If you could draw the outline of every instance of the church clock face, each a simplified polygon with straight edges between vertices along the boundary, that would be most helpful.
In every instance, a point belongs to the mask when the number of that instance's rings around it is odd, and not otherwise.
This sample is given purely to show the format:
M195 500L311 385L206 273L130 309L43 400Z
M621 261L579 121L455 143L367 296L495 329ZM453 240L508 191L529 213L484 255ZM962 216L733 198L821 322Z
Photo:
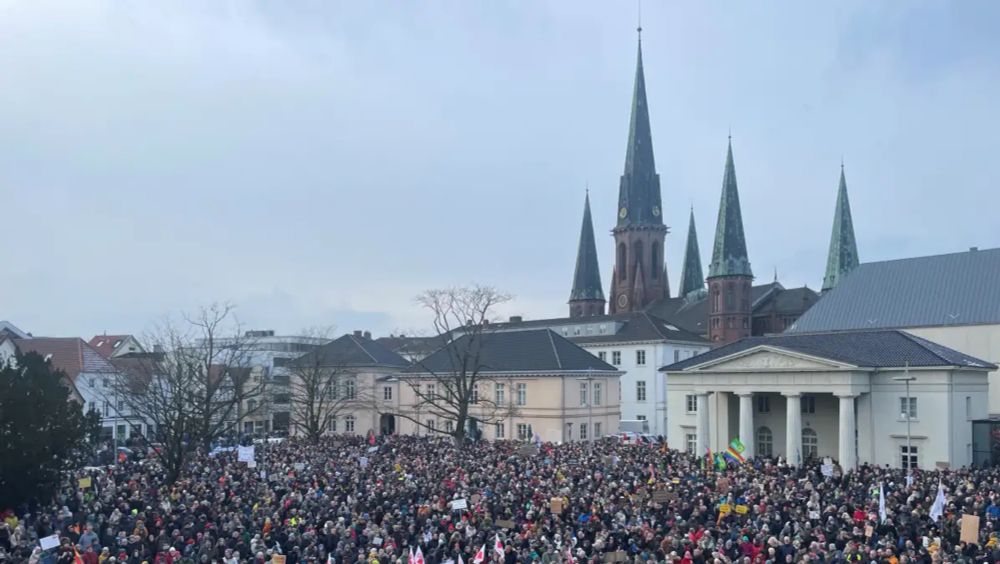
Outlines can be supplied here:
M619 308L623 309L627 307L628 305L628 296L625 294L620 294L617 299L617 304Z
M660 213L660 209L659 206L653 206L652 211L653 216L655 217L659 217Z
M625 207L621 207L619 211L619 216L622 220L623 219L628 215L628 209Z

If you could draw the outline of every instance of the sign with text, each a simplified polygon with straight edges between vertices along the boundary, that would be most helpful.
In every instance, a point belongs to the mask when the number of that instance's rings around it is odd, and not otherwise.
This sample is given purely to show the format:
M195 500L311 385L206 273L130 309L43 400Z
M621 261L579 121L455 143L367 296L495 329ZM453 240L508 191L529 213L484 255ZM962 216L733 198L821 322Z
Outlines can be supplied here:
M80 489L89 489L92 485L92 480L90 476L78 479L78 484Z
M515 526L515 522L512 520L499 520L496 522L499 527L507 529L513 529Z
M240 462L244 462L248 463L254 460L255 456L255 450L253 445L248 446L242 446L238 447L237 452L237 460Z
M960 541L966 543L979 545L979 539L980 517L976 515L963 514L961 521L961 526Z
M464 499L458 499L451 501L451 508L453 511L464 510L468 510L468 505L467 500L463 498Z
M736 514L742 515L747 514L749 510L748 506L744 505L736 505L734 509Z
M39 538L40 545L43 550L47 550L55 548L59 546L60 540L58 534L54 534L46 537Z
M563 509L563 498L554 497L550 499L550 509L551 513L556 514L561 514Z

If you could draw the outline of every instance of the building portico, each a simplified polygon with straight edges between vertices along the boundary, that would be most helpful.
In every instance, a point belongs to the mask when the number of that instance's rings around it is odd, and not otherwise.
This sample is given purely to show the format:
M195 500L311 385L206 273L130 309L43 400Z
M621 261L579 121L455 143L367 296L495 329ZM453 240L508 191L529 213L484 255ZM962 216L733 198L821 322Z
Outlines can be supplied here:
M794 466L811 459L831 457L847 471L862 463L904 465L908 454L916 465L932 467L939 462L958 467L971 461L971 418L985 414L986 375L990 364L894 330L832 334L748 338L662 369L667 373L668 407L672 415L667 437L673 447L704 455L709 448L714 452L725 450L732 439L739 438L745 446L744 456L781 457ZM915 377L907 397L904 383L894 379L905 374ZM907 451L907 426L912 452Z

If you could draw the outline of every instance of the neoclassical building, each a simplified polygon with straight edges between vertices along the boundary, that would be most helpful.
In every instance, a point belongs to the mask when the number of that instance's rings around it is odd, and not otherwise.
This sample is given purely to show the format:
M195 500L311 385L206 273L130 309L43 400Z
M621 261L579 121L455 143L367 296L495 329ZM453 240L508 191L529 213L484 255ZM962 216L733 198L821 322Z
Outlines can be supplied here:
M741 438L748 455L781 456L794 465L811 458L831 457L848 470L860 463L933 468L937 465L966 466L973 461L972 421L987 416L987 375L996 366L897 329L751 337L715 349L710 352L666 366L668 410L671 414L668 439L672 446L699 454L724 449L733 438Z

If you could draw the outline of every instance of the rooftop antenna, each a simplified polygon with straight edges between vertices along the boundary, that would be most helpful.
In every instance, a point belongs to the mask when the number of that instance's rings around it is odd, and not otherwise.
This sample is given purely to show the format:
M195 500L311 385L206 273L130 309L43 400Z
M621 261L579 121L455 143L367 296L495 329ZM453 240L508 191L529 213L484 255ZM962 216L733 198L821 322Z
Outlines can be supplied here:
M642 30L641 21L641 0L637 0L637 31L639 40L641 43L641 34Z

